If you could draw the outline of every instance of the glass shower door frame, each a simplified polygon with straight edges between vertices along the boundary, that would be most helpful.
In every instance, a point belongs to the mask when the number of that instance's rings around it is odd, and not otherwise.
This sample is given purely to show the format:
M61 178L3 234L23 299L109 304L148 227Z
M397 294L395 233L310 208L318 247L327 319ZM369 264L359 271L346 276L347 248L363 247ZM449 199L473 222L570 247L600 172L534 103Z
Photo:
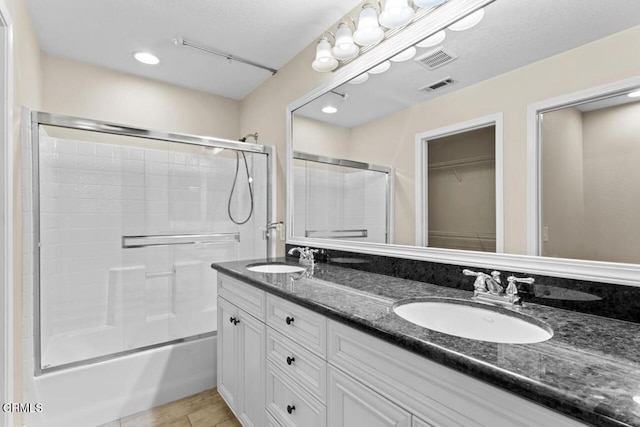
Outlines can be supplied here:
M163 346L216 335L215 331L192 337L181 338L124 351L114 353L48 368L42 368L40 314L41 306L40 289L41 271L40 248L41 250L40 189L39 127L43 125L98 133L141 138L206 147L227 149L251 153L267 155L266 216L266 226L274 221L276 215L274 199L275 191L275 148L271 146L247 143L212 137L176 133L140 128L121 124L36 111L31 111L30 138L32 146L32 178L33 197L32 201L33 219L33 261L34 265L33 306L33 317L35 376L42 374L99 362ZM276 254L276 239L267 234L267 258Z
M349 168L377 172L386 174L385 206L385 243L387 244L393 241L393 209L391 209L392 201L394 197L394 168L390 166L386 166L367 163L344 159L318 155L299 151L293 151L293 159ZM331 230L335 235L343 234L344 238L363 237L367 237L366 230ZM313 230L310 234L305 232L305 236L297 236L313 239ZM291 228L293 233L294 228L293 225Z

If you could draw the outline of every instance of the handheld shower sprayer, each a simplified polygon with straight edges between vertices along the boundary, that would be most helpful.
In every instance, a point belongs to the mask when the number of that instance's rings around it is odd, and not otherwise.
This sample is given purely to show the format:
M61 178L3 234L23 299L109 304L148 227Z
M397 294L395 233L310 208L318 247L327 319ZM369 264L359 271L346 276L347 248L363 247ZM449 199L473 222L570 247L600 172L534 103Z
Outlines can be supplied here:
M236 167L234 179L228 201L228 215L232 222L238 225L242 225L248 222L253 213L254 207L254 199L252 183L254 181L250 175L247 160L244 151L236 151ZM240 155L242 155L246 174L250 200L250 210L248 216L243 220L236 220L233 216L231 210L232 197L236 186L240 164ZM257 144L258 140L258 131L252 134L248 134L238 140L241 142L246 142L247 138L253 138Z

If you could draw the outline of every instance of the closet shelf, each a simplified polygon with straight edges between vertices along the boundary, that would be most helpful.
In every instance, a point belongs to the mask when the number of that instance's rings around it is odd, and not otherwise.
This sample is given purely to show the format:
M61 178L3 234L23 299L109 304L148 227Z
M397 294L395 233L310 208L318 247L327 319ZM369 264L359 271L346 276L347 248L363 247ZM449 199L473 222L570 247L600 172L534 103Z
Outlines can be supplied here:
M486 162L495 161L495 156L491 155L487 155L485 156L480 156L448 161L432 163L428 164L428 169L430 170L456 167L473 165Z

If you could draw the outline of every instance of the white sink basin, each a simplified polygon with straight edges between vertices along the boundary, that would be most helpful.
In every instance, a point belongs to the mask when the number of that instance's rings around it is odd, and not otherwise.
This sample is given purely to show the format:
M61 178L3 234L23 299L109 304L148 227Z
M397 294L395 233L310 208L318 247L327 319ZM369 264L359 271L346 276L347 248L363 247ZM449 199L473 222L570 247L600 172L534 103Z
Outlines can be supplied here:
M250 271L264 273L293 273L306 271L304 267L303 267L278 263L272 263L270 264L259 264L247 266L247 269Z
M505 309L485 305L463 300L440 298L433 298L414 302L400 303L394 307L394 312L403 318L417 325L436 331L460 337L490 342L519 344L543 342L549 339L554 335L550 327L542 322L528 316Z

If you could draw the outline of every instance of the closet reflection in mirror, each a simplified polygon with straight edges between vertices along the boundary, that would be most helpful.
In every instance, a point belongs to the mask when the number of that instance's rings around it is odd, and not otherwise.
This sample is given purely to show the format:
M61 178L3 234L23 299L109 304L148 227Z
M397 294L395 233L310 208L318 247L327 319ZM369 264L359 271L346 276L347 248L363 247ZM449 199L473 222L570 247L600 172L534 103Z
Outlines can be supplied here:
M496 252L496 196L495 151L495 125L434 138L426 140L426 193L423 197L426 202L427 213L425 224L428 238L425 246L441 248Z
M528 202L527 155L529 137L527 123L536 116L527 112L529 106L543 101L640 75L640 20L640 3L636 0L616 0L616 7L598 0L535 0L493 1L484 7L484 18L474 27L465 31L444 30L445 39L431 46L418 41L416 56L403 62L391 61L391 68L382 74L370 74L367 80L360 84L340 80L340 69L325 88L291 105L291 154L295 151L371 164L393 166L393 193L391 199L391 221L389 243L407 246L453 248L437 242L436 235L428 236L426 229L441 231L428 217L438 215L427 211L443 201L422 201L429 193L421 188L420 166L416 160L416 145L420 135L485 117L502 116L501 128L495 131L504 143L496 153L495 231L470 225L466 216L481 202L455 205L461 226L455 231L471 237L456 249L514 254L546 255L573 258L582 255L549 247L544 253L532 251L529 220L537 208ZM290 228L293 238L304 239L306 230L299 227L297 192L289 205L294 223ZM452 59L435 67L420 61L436 51L447 53ZM442 176L468 183L458 167L458 178L451 172ZM330 101L338 111L331 114L323 113L322 108ZM550 238L555 238L558 224L548 223ZM638 263L627 254L616 261ZM495 248L486 240L492 240L492 233L496 234ZM565 167L570 171L572 159L568 158ZM292 187L299 188L294 175ZM433 12L434 18L445 6Z
M542 157L542 197L541 244L543 256L617 262L640 263L640 167L640 91L636 91L538 114L541 125L540 138Z

